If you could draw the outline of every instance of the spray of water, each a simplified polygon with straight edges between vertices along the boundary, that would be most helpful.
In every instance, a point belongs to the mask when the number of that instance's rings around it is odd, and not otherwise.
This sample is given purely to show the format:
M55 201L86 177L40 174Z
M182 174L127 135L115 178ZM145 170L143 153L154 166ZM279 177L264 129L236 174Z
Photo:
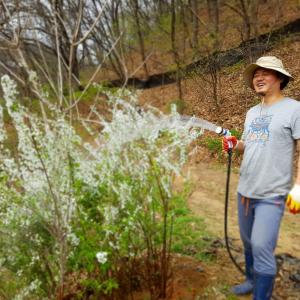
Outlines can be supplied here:
M202 129L211 131L216 132L218 126L210 122L203 119L192 116L182 115L180 117L180 121L184 122L185 123L190 122L190 123L193 127L197 127Z
M200 128L204 130L208 130L218 134L222 136L227 136L231 135L230 131L220 126L218 126L210 122L203 119L192 116L180 115L179 118L180 121L184 123L188 123L191 127L195 127Z

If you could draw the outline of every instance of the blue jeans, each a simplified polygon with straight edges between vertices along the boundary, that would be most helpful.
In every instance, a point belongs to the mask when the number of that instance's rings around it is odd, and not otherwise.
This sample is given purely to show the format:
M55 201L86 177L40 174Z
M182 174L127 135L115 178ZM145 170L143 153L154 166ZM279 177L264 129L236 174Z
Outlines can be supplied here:
M277 243L280 224L284 212L286 196L280 196L261 200L261 199L246 198L238 193L238 213L240 234L244 247L245 253L247 253L253 257L253 268L255 273L271 275L276 275L277 270L276 265L276 261L274 255L274 251Z

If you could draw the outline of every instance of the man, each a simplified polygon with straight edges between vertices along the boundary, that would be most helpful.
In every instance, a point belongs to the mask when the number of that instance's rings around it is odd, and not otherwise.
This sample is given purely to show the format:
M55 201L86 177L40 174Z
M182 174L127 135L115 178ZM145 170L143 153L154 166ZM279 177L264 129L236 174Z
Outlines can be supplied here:
M249 65L244 72L244 79L247 85L253 89L261 98L261 103L251 108L247 113L242 137L239 141L233 136L223 138L223 150L228 151L229 145L233 145L235 150L244 152L242 164L240 170L240 178L238 188L238 214L240 233L244 248L246 271L246 281L232 288L233 294L240 295L253 292L253 300L267 300L271 298L276 271L276 264L274 253L277 242L280 224L284 211L285 201L288 195L288 205L291 212L296 213L300 211L300 167L299 167L294 187L291 191L293 158L295 143L300 137L300 102L284 96L282 91L293 77L284 69L282 61L272 55L259 58L255 63Z

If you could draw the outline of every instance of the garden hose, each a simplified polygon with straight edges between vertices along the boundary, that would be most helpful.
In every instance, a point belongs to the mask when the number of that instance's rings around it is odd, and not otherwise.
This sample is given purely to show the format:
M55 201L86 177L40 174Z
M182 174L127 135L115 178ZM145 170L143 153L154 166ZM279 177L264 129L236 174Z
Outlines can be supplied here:
M224 221L224 227L225 243L227 251L231 260L238 270L244 275L245 275L245 272L241 267L236 261L231 252L230 245L229 247L228 227L228 211L229 197L230 177L231 171L232 153L232 149L229 149L228 152L227 174L226 183L225 202Z
M241 267L236 261L233 256L229 245L228 228L228 210L229 198L230 178L231 170L232 154L233 146L232 142L228 142L229 144L229 148L227 152L228 153L227 174L226 182L225 201L224 222L224 229L225 243L227 251L231 260L238 270L245 276L245 272ZM215 131L218 135L226 137L227 136L231 136L231 132L229 130L222 127L218 126Z

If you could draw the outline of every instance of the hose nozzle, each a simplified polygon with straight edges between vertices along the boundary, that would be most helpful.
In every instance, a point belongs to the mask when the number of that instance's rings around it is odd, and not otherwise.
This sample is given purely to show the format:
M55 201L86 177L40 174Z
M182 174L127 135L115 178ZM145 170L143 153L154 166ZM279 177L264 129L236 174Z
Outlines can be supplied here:
M218 126L215 131L218 135L223 136L231 136L231 134L229 130L222 127Z

